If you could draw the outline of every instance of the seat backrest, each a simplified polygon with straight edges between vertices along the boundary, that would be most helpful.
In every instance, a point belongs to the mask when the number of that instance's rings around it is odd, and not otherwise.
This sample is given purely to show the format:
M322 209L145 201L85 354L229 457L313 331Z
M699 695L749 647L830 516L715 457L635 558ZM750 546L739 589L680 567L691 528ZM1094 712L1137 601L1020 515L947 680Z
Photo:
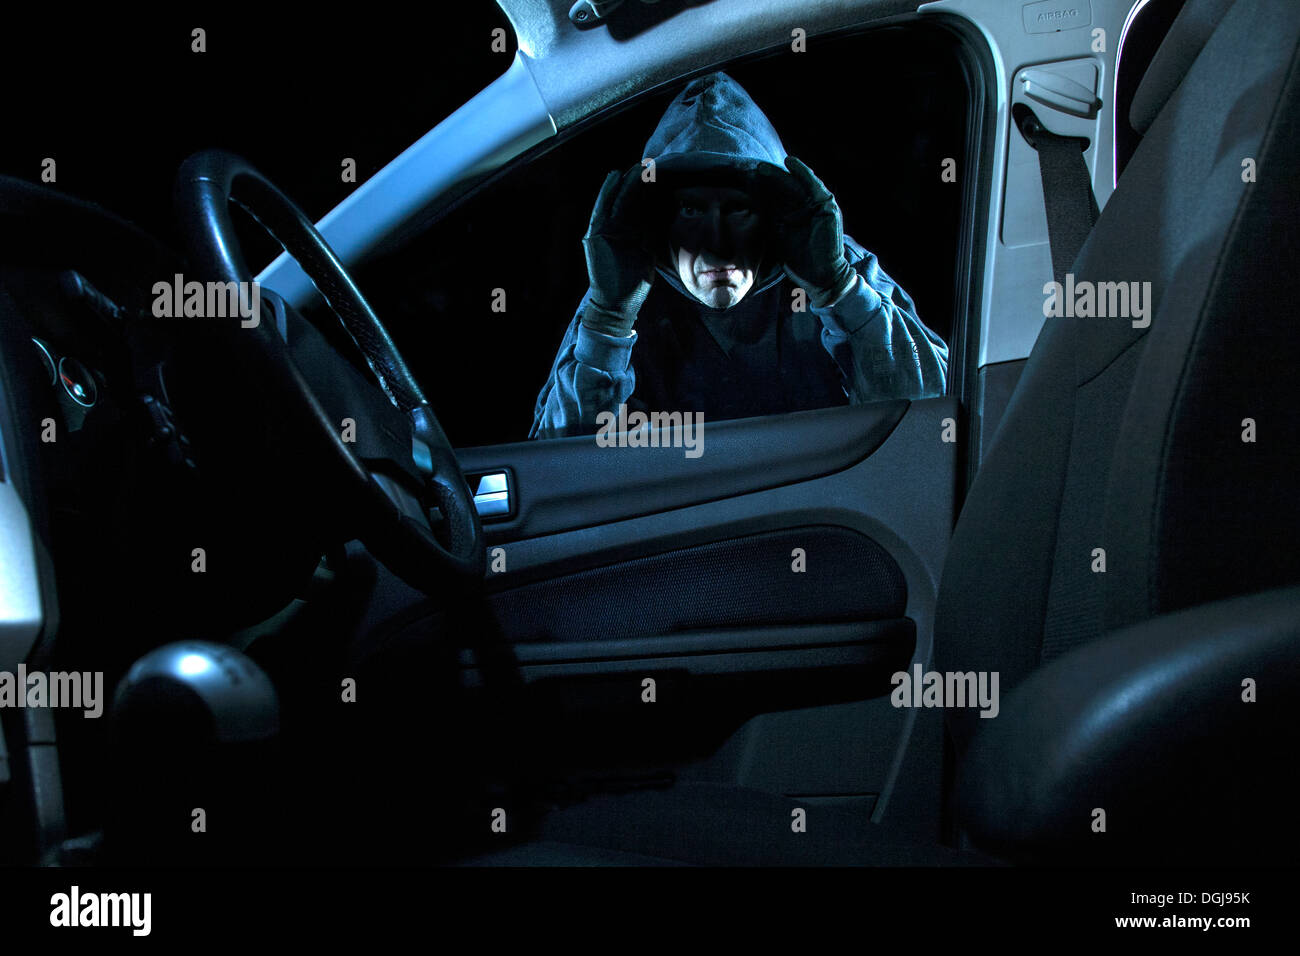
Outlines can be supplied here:
M1300 511L1294 485L1300 427L1300 377L1291 370L1300 351L1300 259L1297 42L1300 38L1300 5L1291 0L1190 0L1173 25L1136 99L1149 128L1072 268L1077 296L1087 282L1107 300L1109 283L1139 283L1127 316L1048 318L958 520L945 566L936 612L936 666L944 671L998 671L1003 694L1038 666L1114 628L1202 602L1300 581ZM973 711L949 710L949 729L960 754L978 722ZM1211 32L1204 21L1227 6Z

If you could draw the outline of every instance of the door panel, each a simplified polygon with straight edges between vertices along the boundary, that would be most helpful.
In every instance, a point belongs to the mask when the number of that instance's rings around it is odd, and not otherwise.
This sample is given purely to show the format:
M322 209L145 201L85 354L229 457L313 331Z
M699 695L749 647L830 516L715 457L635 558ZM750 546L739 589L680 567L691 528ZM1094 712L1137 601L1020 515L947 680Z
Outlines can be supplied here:
M889 704L890 674L930 660L934 597L953 520L959 443L952 438L959 403L949 397L819 411L709 425L703 457L690 461L677 449L598 447L592 437L473 448L458 453L467 474L506 468L516 477L517 518L494 527L488 581L491 605L553 753L545 764L579 773L632 767L654 779L656 773L733 782L811 796L859 798L882 807L917 715ZM467 684L480 683L475 660L467 652L461 660ZM647 677L656 683L653 708L642 695ZM703 465L700 488L689 481L690 467ZM577 525L557 533L535 533L548 525ZM804 571L795 571L795 548L803 548ZM656 490L660 475L672 491L662 497Z
M494 593L491 603L498 621L513 641L551 641L590 644L613 638L627 640L723 627L745 627L885 620L902 616L907 592L897 563L869 537L840 527L822 525L797 527L676 550L596 568Z
M569 530L705 502L803 480L838 471L863 459L882 444L905 413L908 403L900 400L751 419L706 423L699 456L688 457L683 447L613 449L598 446L590 436L469 448L457 452L463 469L470 476L507 469L511 475L512 517L504 521L484 521L490 544Z
M832 525L858 531L878 543L901 568L908 596L907 616L923 610L915 602L935 587L953 521L957 441L944 441L945 419L957 419L957 399L944 397L911 402L886 439L868 453L846 457L849 463L827 473L822 462L804 469L808 478L766 487L767 457L796 442L791 431L819 418L845 425L847 433L861 436L867 429L846 426L856 418L875 424L882 414L876 405L802 412L795 415L722 423L738 436L729 469L741 475L732 494L711 493L707 501L687 507L661 509L615 482L595 489L589 475L595 456L625 459L617 468L653 476L652 468L677 466L665 449L598 448L590 437L461 449L456 454L468 475L507 466L519 476L516 489L521 516L530 513L533 490L529 468L515 463L550 457L548 486L534 492L546 500L572 499L574 509L598 513L605 507L644 513L623 520L585 521L584 526L554 534L526 535L518 532L530 524L520 519L494 528L494 545L504 550L505 571L488 573L488 589L497 591L590 568L606 567L645 556L792 527ZM699 463L722 451L710 443ZM749 483L758 484L760 490L746 491Z

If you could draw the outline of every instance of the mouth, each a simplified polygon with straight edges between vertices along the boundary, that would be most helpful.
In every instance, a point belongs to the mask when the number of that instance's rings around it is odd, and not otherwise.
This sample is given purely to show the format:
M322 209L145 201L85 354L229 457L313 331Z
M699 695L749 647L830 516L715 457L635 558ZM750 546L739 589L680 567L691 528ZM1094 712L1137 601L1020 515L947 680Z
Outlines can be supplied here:
M702 271L698 274L700 279L706 281L728 281L734 276L738 276L740 271L738 267L732 266L707 269Z

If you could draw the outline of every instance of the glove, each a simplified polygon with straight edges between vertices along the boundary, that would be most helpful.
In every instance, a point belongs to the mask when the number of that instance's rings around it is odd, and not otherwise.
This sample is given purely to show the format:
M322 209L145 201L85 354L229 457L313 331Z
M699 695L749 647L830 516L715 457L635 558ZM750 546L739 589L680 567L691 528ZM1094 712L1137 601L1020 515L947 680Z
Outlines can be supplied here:
M794 283L805 289L813 308L826 307L846 292L856 274L845 255L841 212L832 194L804 163L792 156L786 158L788 172L763 163L754 170L767 196L770 212L775 220L771 235L773 252L780 257L786 273Z
M638 164L622 176L616 171L609 173L596 200L588 230L583 240L591 294L581 319L582 324L593 330L624 338L630 334L640 308L650 290L654 275L654 256L647 248L644 202L640 180L641 168Z

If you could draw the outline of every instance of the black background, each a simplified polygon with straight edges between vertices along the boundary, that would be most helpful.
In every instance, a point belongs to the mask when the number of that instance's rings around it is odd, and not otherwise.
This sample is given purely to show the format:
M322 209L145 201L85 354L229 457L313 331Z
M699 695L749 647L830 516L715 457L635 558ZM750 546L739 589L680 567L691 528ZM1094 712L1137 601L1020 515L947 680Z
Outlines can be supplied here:
M341 158L356 158L360 183L506 69L516 49L508 21L493 2L459 6L451 24L430 9L377 14L360 5L327 17L319 7L295 17L267 6L243 10L229 5L170 10L154 8L136 15L74 14L54 6L41 16L6 17L0 32L0 75L5 93L0 173L39 183L41 159L52 156L58 163L57 189L102 204L175 246L170 190L180 162L200 148L219 147L241 153L286 191L316 221L357 186L340 181ZM499 26L507 31L508 53L491 53L491 30ZM207 31L207 53L191 53L191 29Z

